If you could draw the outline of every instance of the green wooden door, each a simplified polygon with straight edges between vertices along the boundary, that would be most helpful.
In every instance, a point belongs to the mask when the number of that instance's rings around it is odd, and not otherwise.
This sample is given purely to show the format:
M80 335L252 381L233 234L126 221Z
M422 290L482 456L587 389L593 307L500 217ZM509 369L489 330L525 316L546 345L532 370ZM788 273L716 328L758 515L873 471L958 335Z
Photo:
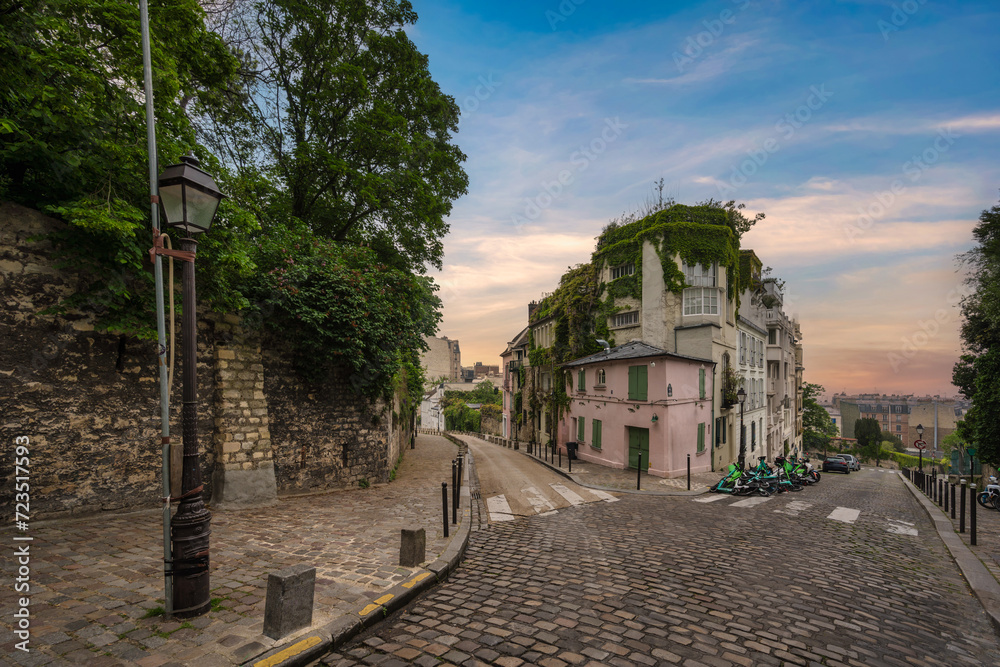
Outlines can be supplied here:
M629 439L629 469L636 469L638 466L638 460L640 451L642 455L642 470L648 470L649 466L649 429L633 427L628 427Z

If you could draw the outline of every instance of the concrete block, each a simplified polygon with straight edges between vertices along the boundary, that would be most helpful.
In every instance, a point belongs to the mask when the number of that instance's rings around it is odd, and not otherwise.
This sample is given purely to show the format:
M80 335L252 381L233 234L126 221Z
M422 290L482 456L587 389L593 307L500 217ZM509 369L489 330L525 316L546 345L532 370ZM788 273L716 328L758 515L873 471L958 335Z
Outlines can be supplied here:
M399 565L403 567L416 567L426 559L426 540L425 529L421 528L415 530L401 529L401 541Z
M316 569L312 567L301 564L268 575L263 634L274 639L280 639L299 629L310 626L312 622Z

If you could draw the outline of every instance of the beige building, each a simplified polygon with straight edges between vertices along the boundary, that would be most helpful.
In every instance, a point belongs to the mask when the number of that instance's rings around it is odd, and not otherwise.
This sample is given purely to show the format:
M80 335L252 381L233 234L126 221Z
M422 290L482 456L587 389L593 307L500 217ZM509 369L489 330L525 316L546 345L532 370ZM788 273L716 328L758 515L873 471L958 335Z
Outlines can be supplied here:
M443 379L448 382L457 382L462 380L461 356L458 341L443 337L426 337L425 341L429 349L423 352L421 356L421 364L425 373L425 377L428 382L435 382Z

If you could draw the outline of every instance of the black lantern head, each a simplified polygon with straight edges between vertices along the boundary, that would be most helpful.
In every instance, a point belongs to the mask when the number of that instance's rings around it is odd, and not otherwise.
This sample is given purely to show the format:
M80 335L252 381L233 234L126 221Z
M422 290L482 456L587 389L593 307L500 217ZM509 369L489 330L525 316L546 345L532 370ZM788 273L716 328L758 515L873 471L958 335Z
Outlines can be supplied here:
M211 225L220 202L224 196L219 190L213 178L207 173L200 169L198 160L192 156L184 156L181 163L167 166L158 179L159 194L166 225L185 231L189 236L207 231Z

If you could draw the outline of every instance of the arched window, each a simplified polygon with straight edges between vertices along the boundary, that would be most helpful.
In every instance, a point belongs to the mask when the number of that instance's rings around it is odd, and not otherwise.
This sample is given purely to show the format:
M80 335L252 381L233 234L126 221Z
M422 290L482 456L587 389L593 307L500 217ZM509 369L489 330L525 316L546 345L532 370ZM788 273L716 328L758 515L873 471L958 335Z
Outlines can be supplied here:
M596 386L604 386L606 382L606 374L604 369L598 369L596 375Z

